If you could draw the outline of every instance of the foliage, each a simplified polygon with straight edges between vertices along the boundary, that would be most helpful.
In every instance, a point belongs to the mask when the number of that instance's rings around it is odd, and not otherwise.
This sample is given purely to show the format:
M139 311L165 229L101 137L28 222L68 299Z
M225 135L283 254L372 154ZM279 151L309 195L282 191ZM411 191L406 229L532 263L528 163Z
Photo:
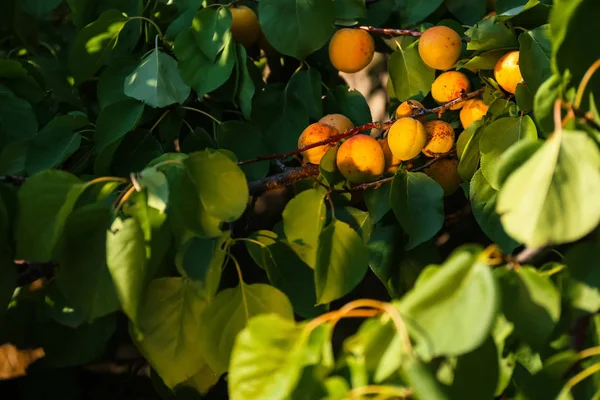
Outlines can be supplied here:
M164 399L218 398L225 389L231 399L289 399L404 398L427 399L598 399L599 371L600 249L600 118L596 103L600 95L598 44L588 33L598 17L596 0L434 0L260 0L256 1L162 0L4 0L0 8L0 308L0 379L27 377L36 380L64 367L82 366L114 355L116 346L131 341L150 368L153 384ZM419 154L363 184L348 183L337 168L338 144L355 135L385 136L395 122L396 108L407 100L418 100L413 121L445 120L455 131L457 142L447 154ZM339 76L327 54L333 34L343 28L367 32L386 59L389 121L373 122L367 99ZM455 66L472 88L445 104L437 104L430 91L439 74L419 54L419 36L429 28L443 25L458 33ZM331 114L344 114L355 127L298 149L298 138L306 127ZM515 94L506 92L496 81L498 60L511 51L519 51L518 84ZM258 16L243 28L261 31L255 43L241 45L231 33L243 25L230 11L242 3ZM464 130L458 115L464 101L480 97L489 109ZM299 157L303 150L325 145L319 165L307 164ZM445 157L454 159L452 174L428 175L428 169ZM441 178L461 179L461 190L450 193ZM341 319L364 318L350 329ZM287 191L274 203L270 195L285 187ZM360 148L349 150L353 160L364 156ZM436 58L435 37L427 59Z

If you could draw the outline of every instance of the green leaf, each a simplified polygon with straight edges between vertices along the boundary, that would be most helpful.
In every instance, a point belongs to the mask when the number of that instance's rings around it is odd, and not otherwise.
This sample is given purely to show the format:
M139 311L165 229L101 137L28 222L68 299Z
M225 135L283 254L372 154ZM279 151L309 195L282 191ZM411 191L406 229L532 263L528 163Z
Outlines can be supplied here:
M480 151L479 144L482 131L482 127L485 127L483 120L476 120L468 128L461 133L457 141L457 148L459 143L467 141L463 148L462 154L459 155L460 160L458 170L461 179L465 181L469 181L477 170L479 166L480 156Z
M39 18L45 17L53 11L57 7L61 4L63 0L21 0L19 4L25 12Z
M481 70L493 70L499 59L506 53L508 49L500 49L494 50L487 51L472 57L464 60L460 60L457 64L457 70L463 69L467 69L475 73Z
M553 111L555 102L559 97L562 98L563 92L563 80L561 76L556 74L554 74L543 83L542 83L535 94L534 99L533 114L542 132L548 134L554 131L554 122Z
M521 140L533 140L537 139L537 131L534 122L529 116L526 115L521 117L515 118L506 117L497 119L490 124L481 128L479 148L481 152L481 170L487 181L497 190L500 188L497 177L499 160L502 154L515 143Z
M519 68L524 79L532 93L536 92L543 82L547 80L552 75L551 66L551 60L552 46L550 36L550 25L546 24L526 32L519 36Z
M337 86L330 91L328 91L324 101L324 114L329 114L340 113L350 119L356 126L360 126L372 122L372 115L368 104L364 96L357 90L351 89L347 86Z
M111 104L123 100L131 99L124 93L125 81L126 77L130 75L137 67L139 63L137 59L126 57L128 58L123 58L113 63L103 70L99 78L97 87L98 97L98 101L101 109L102 109Z
M140 122L144 109L144 103L138 101L133 99L128 99L116 102L109 105L102 109L98 117L95 138L95 144L99 152L100 151L125 136L125 134L135 129Z
M27 158L25 164L25 170L30 176L43 170L55 167L61 163L79 148L81 141L81 136L76 131L88 124L87 118L83 115L58 115L51 121L30 141L27 152Z
M106 233L106 261L112 277L118 297L124 312L131 320L138 331L142 328L140 324L140 309L147 283L147 265L144 232L135 218L131 218L124 220L117 218Z
M401 373L403 380L411 387L414 397L419 400L449 400L450 398L446 391L447 391L435 377L433 372L429 367L416 357L411 357L403 366Z
M248 188L246 179L241 169L230 159L221 152L208 150L189 154L184 161L186 182L191 182L193 194L198 202L210 216L226 222L232 222L238 219L245 211L248 199ZM189 210L188 218L192 218L197 211Z
M473 350L480 346L488 336L493 326L496 317L498 298L498 290L490 267L478 260L482 248L476 246L464 246L455 250L440 268L427 280L419 284L402 298L397 304L411 334L417 340L417 351L424 357L428 358L444 355L449 356L462 354ZM448 331L452 331L453 335L448 335Z
M5 132L8 136L14 140L22 140L29 139L35 136L38 131L38 123L32 107L30 103L20 97L16 97L12 91L0 83L0 130Z
M216 138L219 148L223 148L232 151L241 161L255 157L269 153L265 145L262 132L253 125L249 123L240 121L227 121L217 126ZM257 180L263 178L268 174L269 168L269 161L248 164L241 167L249 181Z
M514 33L514 32L503 23L498 21L497 16L493 16L477 23L465 32L465 35L471 39L467 44L467 50L478 50L482 51L507 48L518 48L518 42Z
M25 170L25 165L27 158L27 154L29 146L29 141L13 141L4 146L0 152L0 175L22 174Z
M125 95L137 99L152 107L159 108L165 107L177 103L182 103L188 98L191 89L182 79L177 69L178 64L176 60L155 48L155 50L145 57L138 66L126 79L124 85L124 91Z
M405 248L409 250L430 239L442 228L445 219L444 215L443 188L432 179L423 173L404 172L399 170L395 175L391 185L390 200L394 214L405 232L409 235L410 239Z
M480 168L473 177L470 183L470 188L469 197L474 217L478 224L486 235L495 243L497 244L504 253L510 254L519 244L508 236L505 231L500 220L500 216L496 211L496 207L498 192L487 181Z
M228 79L233 71L236 60L235 43L229 35L224 37L225 42L223 50L218 54L216 59L212 60L204 54L198 44L196 32L193 27L185 30L177 36L174 46L174 51L178 61L179 72L184 82L190 86L195 90L198 97L201 98L206 94L222 86Z
M366 7L365 0L334 0L335 12L335 16L336 20L355 20L365 18L367 17L367 11Z
M60 269L56 278L57 284L67 300L79 311L83 313L87 322L91 322L119 309L119 301L116 293L111 275L106 263L106 231L110 227L113 215L110 207L100 204L90 204L76 210L67 219L64 230L62 247L59 258Z
M364 198L365 204L371 216L371 221L375 224L381 220L391 209L390 196L391 185L387 183L376 189L367 189L364 193Z
M148 197L147 201L149 206L157 210L162 213L166 210L169 199L169 188L167 179L164 173L152 167L149 167L140 172L138 182L142 188L146 188Z
M169 388L171 388L193 376L207 366L203 355L204 349L201 344L200 338L205 332L207 320L202 320L201 315L207 304L207 299L202 289L191 281L184 278L162 278L151 281L148 291L139 313L139 326L147 333L142 340L134 340L137 347Z
M497 164L496 185L501 188L509 176L528 160L531 156L537 152L544 142L541 140L529 140L525 139L525 140L520 141L507 149L500 157Z
M16 258L44 262L52 260L55 246L61 236L66 219L71 212L78 198L85 186L78 178L68 172L53 170L46 170L31 177L22 185L18 193L19 207L16 222L15 234L16 246Z
M592 313L596 313L600 306L600 260L596 256L598 249L597 244L587 243L582 243L570 249L565 255L564 263L568 266L569 276L567 288L568 297L572 306L577 309Z
M228 379L229 394L232 400L270 399L274 400L278 399L282 400L290 398L291 393L298 383L304 366L317 363L320 358L320 352L328 339L327 335L322 333L327 329L318 328L309 335L304 332L304 325L296 325L293 320L286 319L276 314L267 314L252 318L245 329L238 335L233 348Z
M559 319L561 311L560 293L549 277L542 274L532 267L523 267L516 270L506 271L498 276L502 291L502 310L507 319L514 324L514 332L522 340L539 349L546 345Z
M450 389L453 398L467 400L494 399L499 375L499 366L497 349L492 338L489 337L481 346L474 350L458 357L454 373L454 379Z
M365 244L368 243L374 228L374 224L371 220L369 213L356 208L347 206L348 207L340 207L335 209L335 218L347 224L360 235ZM328 213L332 216L332 212Z
M412 99L421 100L430 92L432 84L435 78L435 70L425 64L422 60L418 52L418 47L414 44L405 49L400 48L391 55L388 62L389 79L391 80L394 90L396 98L401 101Z
M226 244L230 234L226 233L217 238L211 239L192 237L185 241L179 249L175 260L178 271L185 277L201 284L206 297L210 298L215 295L218 289L223 265L227 252Z
M110 160L110 169L111 173L121 176L127 176L133 171L140 171L152 160L158 157L164 153L162 146L154 136L149 131L141 129L135 129L113 143L118 143L114 151ZM111 149L109 145L106 149Z
M541 148L507 179L500 192L496 211L501 215L503 226L510 236L530 247L575 241L595 229L600 221L600 203L594 200L600 195L600 156L594 143L585 133L576 131L562 131L554 134L543 144ZM527 197L527 202L520 201Z
M443 4L443 0L432 0L425 2L417 0L407 0L402 2L399 12L402 18L403 24L415 24L424 20Z
M499 20L507 20L512 18L535 6L541 2L538 0L498 0L495 7Z
M204 350L207 363L216 374L220 375L228 370L231 354L237 335L247 326L250 319L258 314L276 314L291 321L293 320L293 313L291 304L285 295L277 289L269 285L263 284L255 284L247 285L241 281L238 286L221 291L211 301L201 314L200 319L205 322L202 335L200 335L200 345Z
M236 102L246 119L250 120L252 116L252 100L257 89L250 73L250 68L255 67L252 62L247 56L246 50L243 45L237 43L236 52L236 69L238 77L238 81L236 95Z
M315 282L317 297L317 304L327 304L347 294L359 284L368 270L368 252L366 246L357 233L347 224L338 220L333 220L318 236L319 243L315 273Z
M192 21L192 28L193 34L196 44L202 53L208 58L210 62L214 62L219 54L231 40L231 30L232 18L231 13L228 7L220 7L218 8L203 8L196 14Z
M316 189L310 189L302 192L289 201L282 214L283 220L283 227L286 238L292 248L307 265L314 269L317 264L317 255L318 247L320 243L319 238L326 220L326 208L324 202L324 195Z
M73 42L69 56L69 68L77 85L90 78L105 64L111 52L115 50L119 41L121 33L125 27L128 19L123 13L114 9L105 12L95 21L91 23L78 32ZM124 44L121 49L125 54L132 51L139 37L139 31L132 35L124 35Z
M279 52L303 61L308 55L321 48L331 36L334 29L335 9L333 0L324 0L317 2L306 0L265 0L259 3L258 13L261 27L269 43Z
M482 2L473 2L469 0L445 0L444 4L453 15L464 25L472 25L481 20L484 16L486 12L486 3Z
M321 76L317 69L309 68L308 69L295 72L290 79L287 86L287 91L291 91L297 95L303 103L308 113L310 119L317 120L323 116L322 98Z

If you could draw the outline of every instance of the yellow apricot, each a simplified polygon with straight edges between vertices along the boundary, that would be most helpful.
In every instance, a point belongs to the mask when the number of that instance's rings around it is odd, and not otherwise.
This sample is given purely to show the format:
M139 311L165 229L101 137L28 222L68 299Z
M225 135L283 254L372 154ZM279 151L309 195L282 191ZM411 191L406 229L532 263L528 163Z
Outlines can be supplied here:
M310 125L303 131L298 140L298 148L313 144L329 138L340 133L335 129L328 125L316 122ZM323 145L309 149L301 153L305 162L316 164L320 163L321 159L330 148L331 144Z
M451 150L455 139L455 134L454 130L450 124L444 121L438 120L426 122L424 125L427 136L427 141L425 146L422 151L425 156L434 157L446 153Z
M431 92L432 96L437 103L441 105L460 97L463 91L469 92L471 88L470 82L466 75L457 71L449 71L441 74L433 81ZM463 107L464 101L451 107L450 110L457 110Z
M494 69L494 76L499 85L506 91L515 95L517 86L522 80L522 76L519 65L519 51L515 50L508 53L501 57L497 62Z
M341 144L337 152L336 161L337 166L341 174L345 177L348 182L359 184L373 181L383 174L385 166L385 159L383 151L377 140L368 135L362 134L358 134L348 139Z
M415 119L408 117L404 117L394 122L389 131L387 136L389 146L394 157L403 161L410 160L418 155L426 144L427 136L423 124Z
M248 7L243 5L232 7L230 9L232 16L231 32L234 40L246 47L249 47L256 43L260 36L261 30L258 18L254 11Z
M419 101L413 100L407 100L400 104L396 111L396 120L405 117L410 117L418 113L419 113L419 109L416 109L410 106L415 106L421 108L425 108ZM423 116L416 117L417 120L424 123L426 119L426 115L421 115Z
M334 128L340 133L346 132L346 131L354 128L355 126L351 120L345 116L341 114L328 114L322 118L318 121Z
M343 28L336 32L331 39L329 46L329 56L332 64L337 70L347 73L354 73L363 69L372 61L375 50L374 40L368 32L359 29Z
M399 158L394 157L389 146L388 140L387 138L383 138L378 140L378 142L382 149L384 154L385 162L385 172L395 172L400 164L401 164L402 160L398 159Z
M453 67L458 60L462 50L461 38L457 32L446 26L436 26L428 29L422 34L419 40L418 47L419 54L425 64L432 68L439 70L447 70Z
M455 193L460 187L462 180L458 172L458 167L459 163L458 160L452 159L440 159L423 172L437 182L444 190L444 196L449 196Z
M484 100L478 99L470 99L464 103L464 105L460 112L460 120L462 125L464 129L467 129L474 121L481 120L488 110L489 106L485 104Z

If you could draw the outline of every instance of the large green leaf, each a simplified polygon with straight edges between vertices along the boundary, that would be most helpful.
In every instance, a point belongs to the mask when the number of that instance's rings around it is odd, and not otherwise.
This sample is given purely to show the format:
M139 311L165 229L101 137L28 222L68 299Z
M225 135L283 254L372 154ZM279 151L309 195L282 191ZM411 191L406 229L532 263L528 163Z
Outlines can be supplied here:
M450 400L450 397L446 388L436 379L432 369L422 361L414 356L404 363L401 373L402 379L411 387L414 398L421 400Z
M463 24L468 25L472 25L482 19L486 12L486 7L487 3L481 2L473 2L470 0L445 0L444 4L453 15Z
M443 355L449 356L462 354L474 350L484 342L492 329L496 316L499 298L497 286L490 267L479 260L481 249L473 246L459 248L453 252L441 267L430 277L405 295L397 305L408 326L409 331L417 342L417 351L424 357L428 358ZM449 331L454 333L448 336Z
M125 82L126 77L139 66L139 61L132 57L126 57L116 61L103 70L99 78L97 86L98 103L102 109L111 104L120 101L130 99L124 92Z
M600 202L594 201L600 194L600 155L594 142L584 132L570 131L560 131L553 134L536 153L510 176L503 185L498 198L497 211L501 216L503 226L509 235L528 246L535 246L570 242L579 239L598 226L600 219Z
M443 0L432 0L425 2L418 0L407 0L399 3L401 7L399 11L402 19L403 23L411 25L422 21L434 12L443 2Z
M399 170L394 177L390 192L390 200L394 214L405 232L409 235L410 239L406 246L407 249L411 249L430 239L443 227L444 218L443 188L432 179L423 173L404 172Z
M376 189L367 189L364 193L364 201L373 223L375 224L381 220L391 209L390 197L391 183L387 183Z
M79 31L73 42L69 56L69 67L77 85L91 77L104 65L111 52L117 48L117 43L121 43L120 38L120 34L124 29L128 19L123 13L115 9L111 9L103 13L98 19ZM134 35L124 35L120 50L125 54L129 53L135 46L139 37L139 31L133 31Z
M318 304L327 304L347 294L359 284L368 270L368 252L366 246L357 232L346 223L339 220L333 220L320 234L318 238L318 244L317 261L315 271L315 284Z
M143 333L140 328L140 309L147 283L147 265L144 232L135 218L131 218L124 220L117 218L106 233L106 261L112 277L118 297L124 312L131 320L137 330Z
M417 46L414 44L404 49L400 48L391 55L388 62L389 79L391 80L394 90L396 98L401 101L412 99L422 100L431 90L431 86L435 78L435 70L425 64L419 54Z
M144 103L133 99L126 99L111 104L102 109L98 117L95 138L95 145L99 151L122 138L129 132L133 130L140 122L144 109Z
M551 66L551 59L552 45L550 37L550 25L546 24L529 31L519 36L519 66L522 76L531 92L535 93L542 83L552 75Z
M282 54L303 60L310 54L323 46L333 33L335 16L334 0L322 0L317 2L309 0L265 0L260 2L258 11L261 27L269 43Z
M235 288L226 289L218 293L207 306L201 314L201 320L204 321L203 332L199 337L201 346L204 350L206 360L211 369L219 376L228 370L230 359L236 336L245 328L252 317L261 314L277 314L286 319L293 320L293 313L291 304L285 295L277 289L269 285L263 284L254 284L248 285L241 281Z
M124 86L124 93L128 96L139 100L152 107L162 108L177 103L182 103L186 100L190 93L190 88L182 79L177 68L178 64L176 60L156 48L143 59L135 70L126 78Z
M493 70L498 60L506 53L506 49L500 49L494 50L486 51L474 56L467 59L460 60L457 64L457 71L464 68L476 73L480 70Z
M230 29L232 22L232 18L231 13L228 7L220 7L218 8L203 8L194 17L191 24L197 46L208 59L212 62L216 61L217 56L224 48L231 39L231 33Z
M467 129L462 132L457 140L457 147L463 143L464 143L462 153L458 153L460 161L459 163L458 170L461 179L465 181L469 181L477 170L478 169L481 155L479 143L482 131L482 127L485 127L483 120L476 120Z
M38 132L38 123L31 104L22 98L15 96L13 92L6 86L0 84L0 130L4 131L8 136L14 140L23 140L31 138Z
M567 295L572 306L578 309L591 313L595 313L600 307L600 260L596 255L598 252L598 245L594 243L582 243L570 249L565 255L564 263L568 266L569 276L567 287Z
M233 348L228 379L229 394L232 400L289 399L292 391L300 379L301 373L304 366L317 363L321 357L320 353L328 338L326 327L320 327L310 333L304 330L305 325L297 325L291 320L282 317L276 314L266 314L252 318L247 327L238 335Z
M514 33L514 32L503 23L498 21L496 15L476 23L475 25L465 32L465 35L471 39L467 45L467 50L478 50L482 51L506 48L518 48L518 42Z
M366 99L358 90L351 89L347 86L344 85L338 86L328 91L324 100L324 114L340 113L350 119L356 126L360 126L372 122L372 117L370 109Z
M53 170L47 170L30 177L23 185L18 192L19 206L16 221L15 235L16 243L16 258L42 262L50 261L53 257L54 248L62 233L65 222L85 186L78 178L68 172Z
M287 90L292 91L298 95L298 96L304 104L309 116L313 120L318 120L323 116L322 101L322 91L321 76L317 69L309 68L308 69L295 72L290 79L288 83Z
M148 287L148 291L139 313L139 325L145 333L143 340L135 340L135 344L150 364L158 373L166 385L171 388L193 376L207 365L203 355L204 351L199 339L203 335L206 325L211 321L202 320L201 315L207 304L207 300L201 287L188 279L171 277L153 280Z
M487 181L480 168L474 175L470 183L469 197L474 217L484 233L506 253L511 253L519 244L508 236L505 231L500 220L500 216L496 211L496 207L498 192Z
M111 275L106 263L106 230L110 227L112 218L112 210L107 206L99 203L87 205L74 211L69 217L65 224L62 247L59 258L60 269L56 279L57 285L70 303L85 316L86 321L91 322L96 319L113 312L119 308L119 301L116 293Z
M62 0L23 0L19 3L23 10L24 11L36 17L40 18L45 17L61 3L62 3Z
M450 390L454 398L467 400L494 399L499 376L499 371L498 352L491 336L480 346L474 350L458 357L454 373L454 379Z
M217 129L216 139L219 147L232 151L240 160L248 159L269 153L264 141L262 132L250 123L238 121L228 121L219 125ZM249 181L261 179L265 177L269 170L269 165L268 161L265 161L241 166L242 170L246 173L247 178Z

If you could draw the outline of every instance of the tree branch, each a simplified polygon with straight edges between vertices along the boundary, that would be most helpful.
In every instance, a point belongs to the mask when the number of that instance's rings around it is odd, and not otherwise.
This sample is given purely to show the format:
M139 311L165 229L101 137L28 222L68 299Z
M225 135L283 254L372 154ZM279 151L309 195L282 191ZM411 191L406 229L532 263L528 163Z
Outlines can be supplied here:
M408 36L417 37L422 36L423 32L415 30L402 29L384 28L380 28L369 26L357 26L354 28L366 31L370 33L393 36ZM468 37L462 37L461 40L466 43L470 42L472 40Z
M294 168L288 168L283 172L257 181L249 182L249 192L251 196L255 196L267 191L287 186L303 179L313 176L317 176L319 173L319 166L314 164L306 164L305 166Z

